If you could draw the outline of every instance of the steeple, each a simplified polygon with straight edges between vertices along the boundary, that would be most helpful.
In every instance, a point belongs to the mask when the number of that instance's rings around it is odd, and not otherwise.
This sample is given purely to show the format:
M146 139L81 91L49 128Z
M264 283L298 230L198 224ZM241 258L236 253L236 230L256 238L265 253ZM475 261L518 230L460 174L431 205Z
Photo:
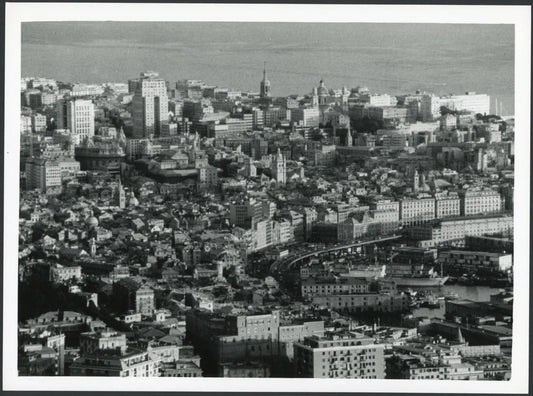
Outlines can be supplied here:
M260 97L263 98L270 97L271 92L269 91L271 90L270 86L270 82L267 78L266 65L266 61L264 62L263 79L260 84Z
M266 81L267 80L266 67L266 61L264 61L264 66L263 77L263 81Z

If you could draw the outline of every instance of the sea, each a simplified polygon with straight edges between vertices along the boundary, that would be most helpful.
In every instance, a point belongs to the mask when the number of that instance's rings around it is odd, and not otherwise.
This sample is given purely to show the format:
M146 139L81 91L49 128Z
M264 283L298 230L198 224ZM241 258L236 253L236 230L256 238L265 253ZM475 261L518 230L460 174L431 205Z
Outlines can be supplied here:
M126 82L145 70L154 70L171 83L181 79L199 79L209 84L236 90L258 92L265 61L273 96L310 93L322 78L328 88L367 86L371 92L395 94L413 93L417 90L439 94L461 94L467 91L491 94L492 113L496 111L495 101L502 104L502 115L514 115L514 25L450 24L311 23L133 22L24 22L22 26L22 76L50 77L65 82L101 83L108 82Z
M435 296L455 294L461 299L470 300L478 302L490 301L490 296L498 293L503 289L484 286L475 286L453 285L443 285L442 287L429 289ZM414 309L413 312L414 316L420 317L439 318L443 319L445 314L445 302L441 300L438 308L431 308L423 307Z

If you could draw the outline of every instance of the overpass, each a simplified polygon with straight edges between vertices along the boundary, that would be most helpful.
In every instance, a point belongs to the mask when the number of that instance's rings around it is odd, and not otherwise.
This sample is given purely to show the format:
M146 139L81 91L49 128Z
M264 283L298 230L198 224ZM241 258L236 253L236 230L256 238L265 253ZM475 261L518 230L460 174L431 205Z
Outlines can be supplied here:
M381 243L394 241L399 239L403 236L394 234L365 240L359 240L345 244L328 247L309 252L307 252L294 256L290 256L276 261L271 265L270 270L271 274L282 271L285 268L289 269L291 267L295 264L310 257L316 257L338 251Z

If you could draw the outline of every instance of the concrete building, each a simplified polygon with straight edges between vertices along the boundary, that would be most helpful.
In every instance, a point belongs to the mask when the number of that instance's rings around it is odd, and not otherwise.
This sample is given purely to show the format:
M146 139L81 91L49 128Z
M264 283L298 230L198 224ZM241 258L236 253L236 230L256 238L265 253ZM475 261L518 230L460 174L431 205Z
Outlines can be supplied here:
M47 119L45 115L39 114L33 114L31 118L31 129L33 133L45 132L47 128Z
M154 291L147 286L140 283L130 278L124 278L113 284L113 293L119 301L118 304L121 308L123 312L133 310L131 311L139 312L144 315L151 315L155 309L155 300Z
M113 350L119 349L124 352L127 348L127 344L126 335L113 330L104 330L100 331L80 333L80 354L91 354L97 351L106 349Z
M313 166L334 166L336 162L336 156L337 146L333 145L324 145L320 144L322 145L309 147L305 152L305 156L308 165Z
M142 73L139 80L135 86L135 91L132 100L132 110L133 132L134 137L139 138L157 136L161 135L161 127L163 122L168 122L168 103L167 88L165 80L159 77L156 72L148 71Z
M341 310L354 313L371 311L376 312L400 312L408 309L408 297L404 294L389 294L367 293L362 293L358 294L339 294L315 295L311 298L313 304L335 310Z
M59 164L55 161L39 158L32 157L27 160L25 169L26 179L26 190L32 190L37 189L42 192L46 192L48 194L53 194L61 192L61 180L62 170Z
M57 102L57 129L67 129L77 138L80 143L86 138L91 138L94 136L95 128L94 117L95 119L95 110L94 105L91 100L77 99L62 99Z
M348 378L371 379L385 379L384 345L374 344L372 338L362 337L348 337L344 338L338 337L320 338L315 336L305 338L303 343L294 343L294 357L295 373L296 377L313 378Z
M447 195L440 197L436 197L435 204L435 216L437 219L449 217L453 217L460 216L461 212L461 201L458 195Z
M159 376L160 358L148 352L134 349L128 349L124 350L118 349L113 350L109 349L102 349L94 352L82 355L71 364L69 372L70 376L97 376L136 377L155 377Z
M421 199L402 199L400 202L400 220L403 225L411 225L418 224L432 220L435 218L435 198L423 198Z
M302 281L301 288L302 297L309 298L317 295L340 294L350 294L369 293L369 284L367 280L363 278L353 278L330 279L325 279L323 280L311 278Z
M77 281L81 279L81 266L64 266L57 263L50 267L50 280L56 283L65 282L71 280Z
M242 227L250 228L254 224L260 221L263 217L263 204L262 202L252 198L253 199L246 199L235 201L230 203L229 207L230 213L230 224Z
M211 187L216 187L218 184L218 172L217 168L210 166L203 166L198 169L198 181L200 186Z
M428 247L437 246L441 244L464 244L465 236L479 236L502 233L510 233L513 229L513 217L506 215L494 215L480 216L482 215L468 218L455 218L443 219L429 224L412 226L408 231L409 237L416 241L417 245L421 247Z
M465 216L469 216L481 214L497 213L503 211L503 201L499 192L491 189L470 189L465 191L461 191L459 195L461 199L461 215Z
M478 273L478 271L494 271L503 272L511 270L513 265L513 258L512 254L504 254L492 252L469 251L457 250L444 250L439 252L439 260L445 268L461 269L468 273Z
M291 122L298 125L306 127L318 127L320 119L320 110L317 108L297 108L295 109L291 109Z

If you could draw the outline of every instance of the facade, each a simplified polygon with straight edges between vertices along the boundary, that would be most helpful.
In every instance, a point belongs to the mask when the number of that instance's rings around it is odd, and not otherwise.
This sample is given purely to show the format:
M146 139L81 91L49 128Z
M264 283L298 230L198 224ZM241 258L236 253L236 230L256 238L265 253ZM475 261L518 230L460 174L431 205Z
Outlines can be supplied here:
M154 291L148 287L137 282L129 278L124 278L113 284L113 292L119 301L119 304L123 311L128 311L132 310L143 315L151 315L155 309L155 300Z
M87 138L91 138L94 136L95 128L94 120L95 118L95 110L94 105L91 100L79 99L60 99L57 104L57 129L67 129L77 138L80 143Z
M135 90L132 101L133 136L138 138L157 136L161 135L161 128L163 123L168 121L168 103L167 88L165 80L160 78L157 73L149 71L141 73L140 79L135 86Z
M59 193L61 190L62 170L59 164L55 161L42 158L31 158L27 159L25 172L26 176L26 190L34 190L36 189L40 191L52 194Z
M31 129L33 133L45 132L47 128L47 119L45 115L39 114L33 114L31 118Z
M91 354L96 352L99 350L114 350L118 349L124 352L127 348L126 341L126 336L124 333L120 333L113 330L103 330L103 331L80 333L80 354Z
M432 224L420 225L411 227L408 231L409 237L417 241L418 246L425 247L438 246L439 244L464 243L465 236L479 236L502 233L508 233L513 231L513 217L506 215L489 215L487 216L473 216L470 218L453 218L441 220Z
M503 272L512 269L513 262L513 258L512 254L505 254L490 252L467 251L459 250L444 250L439 253L439 261L446 267L461 269L468 273L476 273L480 270L487 271L496 271Z
M72 363L69 370L71 376L94 376L135 377L155 377L160 375L159 366L160 368L160 358L154 356L148 352L144 352L134 349L128 349L124 350L118 349L113 350L107 349L102 350L98 350L92 353L84 354Z
M446 197L436 198L435 203L435 216L437 219L449 217L456 217L461 215L461 201L459 196L444 196Z
M320 119L320 112L318 108L298 108L294 109L291 109L290 114L291 112L291 121L295 124L300 125L306 127L318 127Z
M102 170L107 171L112 174L118 175L120 172L121 163L124 162L125 155L121 148L114 143L105 143L87 144L87 142L78 147L75 148L74 156L77 161L79 161L81 170Z
M201 186L214 187L218 186L218 172L217 168L210 166L203 166L198 169L198 181Z
M400 201L400 213L401 223L404 225L411 225L418 224L432 220L435 218L435 198L424 198L422 199L404 199Z
M318 280L311 278L302 281L301 288L302 297L309 298L317 295L340 294L352 294L369 293L369 285L366 279L360 278L341 278L337 280Z
M312 296L312 303L316 305L331 309L357 313L370 311L375 312L400 312L408 309L408 297L404 294L389 294L367 293L359 294L338 294L318 295Z
M57 283L60 282L65 282L71 280L77 281L81 279L81 266L63 266L59 264L56 264L50 267L50 280Z
M503 204L501 196L498 192L490 189L478 190L471 189L471 190L462 191L460 194L461 200L461 215L465 216L469 216L481 214L497 213L503 211Z
M373 344L373 339L365 337L348 337L344 338L338 337L325 338L313 337L306 337L303 343L295 343L294 350L295 373L297 377L312 378L347 378L370 379L385 379L385 372L384 346Z

